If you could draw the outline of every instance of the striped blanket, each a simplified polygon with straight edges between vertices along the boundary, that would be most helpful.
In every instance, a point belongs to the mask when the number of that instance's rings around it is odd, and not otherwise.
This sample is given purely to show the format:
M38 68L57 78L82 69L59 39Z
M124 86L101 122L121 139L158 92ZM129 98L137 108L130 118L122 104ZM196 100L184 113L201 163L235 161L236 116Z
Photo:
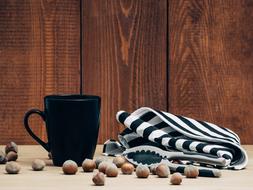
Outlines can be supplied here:
M130 153L137 152L148 152L153 151L168 158L175 160L177 159L188 160L208 166L214 167L234 169L242 169L246 167L248 160L246 152L240 145L240 139L237 134L230 130L211 123L197 120L182 116L176 115L166 112L156 110L146 107L142 107L130 114L124 111L119 111L116 116L117 120L127 128L118 136L120 143L114 142L117 144L116 148L110 150L109 141L105 143L104 150L104 154L112 154L114 155L122 153L130 158ZM139 161L145 163L152 164L156 159L152 160L152 156L151 156Z

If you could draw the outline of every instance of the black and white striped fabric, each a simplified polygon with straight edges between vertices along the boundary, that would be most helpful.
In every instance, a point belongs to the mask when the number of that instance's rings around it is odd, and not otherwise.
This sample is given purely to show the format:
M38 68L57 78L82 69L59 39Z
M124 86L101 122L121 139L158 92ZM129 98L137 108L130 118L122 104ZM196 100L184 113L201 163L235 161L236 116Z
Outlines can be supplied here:
M237 169L242 169L246 167L248 160L246 152L240 145L240 139L237 134L230 130L208 122L200 121L186 117L180 116L146 107L142 107L130 114L124 111L119 111L116 116L117 120L127 128L119 135L119 140L120 142L126 150L136 147L146 145L151 146L158 147L166 151L183 152L189 155L199 156L200 160L202 159L204 163L208 163L209 160L220 159L226 160L223 164L224 168Z

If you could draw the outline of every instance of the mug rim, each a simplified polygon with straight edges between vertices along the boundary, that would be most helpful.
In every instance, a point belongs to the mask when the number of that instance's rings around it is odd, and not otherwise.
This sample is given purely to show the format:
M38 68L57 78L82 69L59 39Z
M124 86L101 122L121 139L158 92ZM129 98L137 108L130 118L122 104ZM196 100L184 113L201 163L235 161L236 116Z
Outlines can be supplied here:
M45 100L49 100L64 101L87 101L94 100L98 100L102 99L100 97L95 95L73 94L51 94L53 95L48 95L44 97Z

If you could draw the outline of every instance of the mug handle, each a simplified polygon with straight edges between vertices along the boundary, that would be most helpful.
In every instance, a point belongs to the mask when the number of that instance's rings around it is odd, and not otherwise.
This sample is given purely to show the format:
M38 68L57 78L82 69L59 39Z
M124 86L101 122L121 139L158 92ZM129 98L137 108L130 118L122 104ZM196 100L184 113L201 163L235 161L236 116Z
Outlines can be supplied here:
M26 113L24 117L24 124L25 128L30 135L45 149L49 152L50 152L49 146L48 143L46 143L40 139L40 138L36 136L30 128L29 125L29 116L31 116L33 114L38 114L43 120L44 122L46 118L45 115L45 113L44 112L37 109L32 109L27 112Z

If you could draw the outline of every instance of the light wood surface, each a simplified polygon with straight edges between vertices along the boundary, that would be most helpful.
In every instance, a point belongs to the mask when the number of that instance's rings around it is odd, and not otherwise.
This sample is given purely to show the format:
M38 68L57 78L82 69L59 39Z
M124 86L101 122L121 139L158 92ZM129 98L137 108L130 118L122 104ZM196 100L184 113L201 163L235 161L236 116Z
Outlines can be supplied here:
M249 163L247 169L239 171L223 170L221 178L208 178L200 177L196 179L191 179L183 178L183 183L179 186L171 186L168 178L158 178L154 175L150 175L147 179L140 179L136 178L135 174L131 175L122 175L121 172L117 178L110 178L106 177L106 182L105 186L98 187L93 185L92 181L92 177L96 171L92 173L83 173L81 167L76 175L63 175L61 168L52 166L51 162L47 157L47 152L42 147L35 145L26 145L24 146L19 146L19 157L18 161L22 167L20 174L16 175L12 175L6 174L4 165L0 165L0 189L9 190L38 190L42 189L44 190L55 189L67 190L71 189L75 190L100 189L111 189L124 190L143 189L147 190L162 189L190 189L201 190L216 189L220 190L227 189L231 190L236 189L253 189L253 145L244 146L248 153L249 157ZM47 165L44 171L38 171L36 172L31 170L31 163L35 158L39 158L45 160ZM96 152L95 157L101 156L102 146L98 145ZM4 147L0 146L1 151ZM112 160L112 157L108 158Z

